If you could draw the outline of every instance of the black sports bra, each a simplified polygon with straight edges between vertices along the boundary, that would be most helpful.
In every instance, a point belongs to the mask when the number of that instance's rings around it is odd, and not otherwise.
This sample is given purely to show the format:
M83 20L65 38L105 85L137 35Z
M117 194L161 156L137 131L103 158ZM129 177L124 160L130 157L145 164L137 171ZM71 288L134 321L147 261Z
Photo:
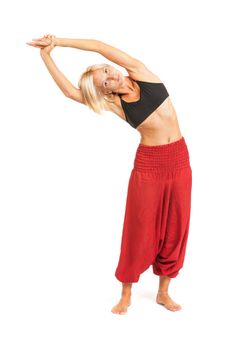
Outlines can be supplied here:
M149 82L133 80L138 83L140 88L140 96L139 100L132 102L127 102L122 99L120 93L119 96L121 101L121 105L125 113L126 120L131 126L135 128L139 125L155 110L156 110L169 95L167 90L163 83Z

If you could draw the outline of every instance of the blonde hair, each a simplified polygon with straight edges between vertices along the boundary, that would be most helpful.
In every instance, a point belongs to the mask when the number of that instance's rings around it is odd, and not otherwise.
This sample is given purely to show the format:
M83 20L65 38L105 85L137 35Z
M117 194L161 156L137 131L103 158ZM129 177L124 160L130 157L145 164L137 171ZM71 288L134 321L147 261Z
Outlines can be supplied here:
M93 76L92 72L109 65L105 63L101 64L95 64L87 67L86 69L81 75L78 82L78 87L81 89L84 100L84 102L90 109L96 113L101 115L103 114L102 112L107 109L107 102L105 101L112 102L113 102L112 98L114 94L114 93L107 95L111 98L110 99L106 97L106 95L99 89L94 85Z

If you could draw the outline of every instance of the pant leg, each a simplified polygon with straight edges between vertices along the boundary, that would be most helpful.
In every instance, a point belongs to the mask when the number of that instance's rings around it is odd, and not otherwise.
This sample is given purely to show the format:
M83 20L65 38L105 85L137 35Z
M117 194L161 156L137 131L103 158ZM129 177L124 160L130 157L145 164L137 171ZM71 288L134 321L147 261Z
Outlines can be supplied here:
M171 277L176 277L183 265L185 255L189 229L191 205L192 172L191 168L189 168L180 170L170 184L168 200L168 211L163 213L163 219L165 229L160 232L159 244L157 254L153 266L153 272L158 275L165 275Z
M136 282L139 280L140 274L146 270L154 261L157 248L158 236L155 235L160 232L155 231L156 222L160 222L161 220L158 216L162 214L161 209L161 203L163 196L163 179L154 180L153 174L132 170L128 185L125 213L124 219L120 253L119 261L115 273L116 278L120 281L126 283Z

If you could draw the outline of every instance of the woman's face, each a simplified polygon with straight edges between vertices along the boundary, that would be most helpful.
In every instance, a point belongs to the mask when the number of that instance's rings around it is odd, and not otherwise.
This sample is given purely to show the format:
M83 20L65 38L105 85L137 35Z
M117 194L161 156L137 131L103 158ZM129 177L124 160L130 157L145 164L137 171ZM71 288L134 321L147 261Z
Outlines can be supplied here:
M123 81L123 76L121 72L116 69L113 66L107 65L93 72L93 78L95 86L99 88L105 94L107 94L113 92L117 92L122 85Z

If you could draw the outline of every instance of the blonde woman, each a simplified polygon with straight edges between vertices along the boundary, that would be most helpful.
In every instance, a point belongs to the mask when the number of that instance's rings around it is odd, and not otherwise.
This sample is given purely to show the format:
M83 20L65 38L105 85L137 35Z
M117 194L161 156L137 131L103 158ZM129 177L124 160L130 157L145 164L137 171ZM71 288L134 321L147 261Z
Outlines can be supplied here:
M175 109L165 86L158 76L149 69L143 62L112 46L98 40L58 38L53 35L46 35L27 44L40 49L41 56L48 70L64 95L87 106L93 111L100 114L104 111L111 111L138 131L141 137L135 154L134 165L129 178L121 244L119 258L115 273L116 278L122 283L121 298L111 311L117 314L125 314L131 302L131 292L132 284L138 282L141 274L151 266L154 274L159 276L159 287L155 298L156 302L171 311L177 311L182 308L170 297L168 290L171 279L176 277L183 266L189 229L191 205L192 171L189 159L189 152L184 137L181 133ZM82 74L76 87L60 72L49 54L55 46L68 47L97 52L109 60L125 69L128 75L124 76L119 70L107 63L89 66Z

